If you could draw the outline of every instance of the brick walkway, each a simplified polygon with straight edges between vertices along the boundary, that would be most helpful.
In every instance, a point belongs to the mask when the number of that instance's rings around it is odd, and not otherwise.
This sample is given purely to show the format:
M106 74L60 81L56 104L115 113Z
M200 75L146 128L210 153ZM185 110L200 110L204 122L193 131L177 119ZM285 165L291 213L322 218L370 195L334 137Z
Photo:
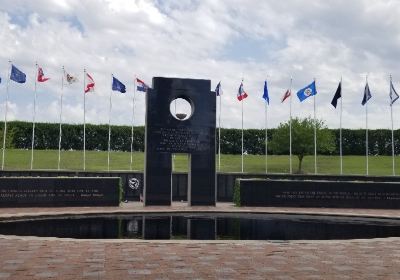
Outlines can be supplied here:
M279 242L257 241L211 241L207 242L186 240L178 241L159 241L99 240L95 241L47 238L9 237L0 235L0 279L174 279L400 279L400 238L336 241L301 241ZM0 219L6 217L43 214L105 212L125 212L183 210L191 209L181 204L170 207L153 207L145 208L136 204L128 204L118 208L71 208L9 209L0 209ZM206 211L228 211L232 210L282 213L287 212L321 213L400 217L400 211L396 210L313 209L271 208L237 209L228 204L220 204L217 208L199 207L194 209Z

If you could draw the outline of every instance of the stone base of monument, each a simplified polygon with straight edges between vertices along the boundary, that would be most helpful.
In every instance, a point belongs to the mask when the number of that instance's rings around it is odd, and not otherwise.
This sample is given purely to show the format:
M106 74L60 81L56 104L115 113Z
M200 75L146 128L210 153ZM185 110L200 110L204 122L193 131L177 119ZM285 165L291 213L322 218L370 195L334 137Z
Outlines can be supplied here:
M305 181L303 180L282 180L248 179L238 179L235 188L235 204L242 206L303 207L349 208L393 209L400 209L400 182L382 182L360 181L336 181L314 180Z
M80 206L119 206L121 195L120 178L93 178L71 177L67 178L63 177L4 177L0 179L0 207L57 207Z

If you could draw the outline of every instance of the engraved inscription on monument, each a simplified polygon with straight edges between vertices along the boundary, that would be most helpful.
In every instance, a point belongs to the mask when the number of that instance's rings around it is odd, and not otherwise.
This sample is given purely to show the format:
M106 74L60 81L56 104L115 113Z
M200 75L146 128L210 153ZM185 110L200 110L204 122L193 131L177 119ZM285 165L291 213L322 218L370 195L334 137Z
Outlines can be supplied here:
M57 206L119 206L119 178L59 178L55 177L21 178L8 178L4 177L0 179L0 207L25 207L42 206L46 207Z
M195 151L199 152L208 150L207 142L206 133L202 131L193 131L188 128L159 128L158 130L153 132L155 137L155 143L157 141L156 150L160 152L188 152Z
M0 199L11 199L9 200L18 199L39 199L44 200L48 199L51 200L55 198L59 199L66 198L73 198L75 199L97 197L97 198L104 197L104 194L100 192L100 190L96 188L88 188L74 189L62 188L54 189L50 190L46 188L41 188L40 186L33 189L26 189L6 188L0 189Z
M364 191L366 192L350 191L283 191L280 193L276 193L273 197L280 199L294 200L309 199L318 199L341 200L400 200L400 193L390 192L372 192Z
M330 181L316 180L312 181L288 180L269 180L245 179L240 181L240 191L241 205L246 206L278 206L301 207L333 207L356 208L395 209L400 209L400 184L396 182Z

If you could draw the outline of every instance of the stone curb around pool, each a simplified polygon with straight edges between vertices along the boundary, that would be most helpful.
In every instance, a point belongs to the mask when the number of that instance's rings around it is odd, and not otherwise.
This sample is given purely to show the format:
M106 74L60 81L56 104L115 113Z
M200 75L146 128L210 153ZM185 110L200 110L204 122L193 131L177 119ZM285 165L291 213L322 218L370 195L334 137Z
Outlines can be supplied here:
M246 245L269 244L278 244L283 246L293 244L333 244L356 243L366 243L385 242L396 241L400 242L400 237L375 238L367 239L348 239L326 240L281 240L283 241L275 240L204 240L187 240L183 239L179 240L159 240L155 239L151 240L135 239L79 239L69 238L47 237L27 236L5 235L0 235L0 239L7 240L32 241L66 242L87 243L123 243L146 244L227 244Z
M83 216L108 215L112 214L117 215L124 215L133 214L137 215L144 214L190 213L200 214L205 213L236 214L276 214L299 215L319 216L342 217L376 218L380 218L384 219L388 218L393 219L400 219L400 211L397 216L393 216L393 214L385 214L375 213L371 214L367 213L359 213L341 212L334 208L322 208L328 211L314 211L320 208L306 208L311 210L299 210L297 207L296 210L282 210L268 209L264 210L258 209L234 209L230 210L222 209L167 209L154 209L144 210L146 209L134 210L130 209L125 210L121 209L115 210L92 210L84 211L86 210L56 211L50 211L31 213L26 213L0 214L0 221L27 218L25 219L34 218L38 218L72 216Z

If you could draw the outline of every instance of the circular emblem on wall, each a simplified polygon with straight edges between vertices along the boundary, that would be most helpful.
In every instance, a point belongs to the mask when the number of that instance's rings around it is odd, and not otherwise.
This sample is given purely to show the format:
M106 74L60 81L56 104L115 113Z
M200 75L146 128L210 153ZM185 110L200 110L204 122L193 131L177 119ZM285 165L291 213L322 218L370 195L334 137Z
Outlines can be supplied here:
M130 178L128 182L129 188L131 188L133 190L137 190L139 188L140 182L137 178Z
M307 96L311 96L312 92L312 89L311 88L307 88L306 90L305 88L304 94Z

